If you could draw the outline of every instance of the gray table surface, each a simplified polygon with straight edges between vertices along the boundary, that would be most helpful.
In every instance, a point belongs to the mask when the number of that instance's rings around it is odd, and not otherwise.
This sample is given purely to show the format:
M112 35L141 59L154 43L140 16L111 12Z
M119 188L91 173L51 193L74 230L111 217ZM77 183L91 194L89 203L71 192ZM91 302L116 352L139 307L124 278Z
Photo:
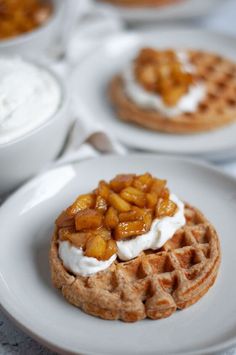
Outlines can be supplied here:
M14 354L27 355L51 355L55 354L41 345L25 334L15 326L13 322L6 317L0 309L0 355L10 355ZM210 15L203 19L194 22L193 24L198 27L212 29L235 35L236 37L236 0L221 0L218 7ZM236 160L219 165L220 168L236 176ZM228 355L236 355L236 349L231 349L224 353ZM203 1L205 0L198 0Z

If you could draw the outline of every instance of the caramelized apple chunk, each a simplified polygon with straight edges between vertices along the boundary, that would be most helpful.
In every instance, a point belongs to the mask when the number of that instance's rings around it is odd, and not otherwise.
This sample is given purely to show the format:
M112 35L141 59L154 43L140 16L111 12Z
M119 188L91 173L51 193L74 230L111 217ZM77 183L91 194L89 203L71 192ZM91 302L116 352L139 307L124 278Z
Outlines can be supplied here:
M102 260L105 254L106 250L107 243L100 235L96 235L96 236L89 238L86 244L85 254L86 256L95 258L99 260Z
M114 236L115 240L119 241L120 240L124 240L128 238L134 237L142 234L145 233L146 229L145 222L141 220L138 221L124 222L119 223L115 230Z
M131 208L133 209L127 212L124 212L119 214L119 221L122 222L126 222L139 220L143 219L143 216L145 212L144 210L134 206L134 207Z
M151 174L147 173L142 175L141 175L135 178L133 185L133 187L134 187L144 192L148 192L153 181Z
M69 217L65 210L58 216L58 219L57 217L55 224L56 222L57 227L73 227L75 224L74 218L70 216Z
M141 209L136 207L132 207L134 208L130 211L125 213L121 213L119 214L119 218L120 222L129 222L142 221L144 225L144 228L145 232L149 231L152 223L152 211L147 209Z
M80 195L76 200L71 206L67 208L66 213L67 211L68 216L75 216L79 211L87 209L93 208L95 202L95 198L94 194L83 194L85 195Z
M132 174L121 174L123 175L118 175L113 179L110 182L110 187L113 191L118 193L119 192L123 189L129 186L131 186L134 179L134 175Z
M159 58L159 52L152 48L147 47L142 49L141 50L137 60L139 63L144 65L144 64L148 63L153 62L155 63Z
M109 186L105 181L101 180L99 183L97 190L96 189L97 195L99 195L100 196L107 201L108 199L109 193L110 195L110 190Z
M104 254L103 256L103 260L107 260L111 258L111 256L117 253L117 249L116 242L112 239L111 239L107 241L106 249Z
M161 192L159 196L159 198L165 199L169 199L170 197L170 193L168 188L166 186Z
M141 82L145 89L152 92L156 90L157 85L156 76L156 70L155 65L151 64L148 64L143 67L141 67L137 68L136 72L136 76L139 82Z
M156 208L156 217L159 218L165 217L167 216L171 217L174 216L177 210L177 205L172 201L168 199L160 199L158 204Z
M59 229L58 235L59 233L59 238L61 241L65 241L68 240L68 236L75 231L74 230L74 229L70 227L67 227Z
M144 207L146 202L146 198L145 193L131 186L126 188L121 191L120 195L122 198L130 203L135 205L139 207Z
M163 92L162 98L163 98L164 103L168 106L175 106L180 99L186 92L186 87L182 85L183 86L178 85L180 86L176 86L170 90Z
M112 232L104 227L102 227L94 231L93 232L94 237L96 235L100 235L103 239L107 241L111 239L112 238L111 233Z
M148 208L153 210L156 207L158 199L158 195L155 193L147 193L146 196L146 204Z
M105 226L110 229L113 229L118 225L119 221L118 214L117 210L113 207L109 207L109 208L105 216Z
M79 231L86 229L95 229L101 226L103 217L102 216L99 212L93 209L87 209L78 212L75 217L75 222L76 230Z
M130 210L131 209L131 205L121 197L118 194L114 193L110 193L108 199L109 204L113 207L120 212L125 212Z
M59 230L59 237L61 241L68 241L76 247L78 248L82 248L84 251L87 242L91 235L90 233L82 232L77 233L73 232L71 232L71 230L67 228L62 228L64 229Z
M152 217L152 211L150 210L145 210L145 213L143 215L143 219L145 227L145 232L148 232L150 230L153 218Z
M151 186L150 192L153 193L154 193L159 197L163 189L165 188L166 184L166 180L163 180L155 178L154 177L153 182Z
M95 209L103 214L106 212L107 208L108 208L107 203L105 199L99 195L96 197L95 208Z

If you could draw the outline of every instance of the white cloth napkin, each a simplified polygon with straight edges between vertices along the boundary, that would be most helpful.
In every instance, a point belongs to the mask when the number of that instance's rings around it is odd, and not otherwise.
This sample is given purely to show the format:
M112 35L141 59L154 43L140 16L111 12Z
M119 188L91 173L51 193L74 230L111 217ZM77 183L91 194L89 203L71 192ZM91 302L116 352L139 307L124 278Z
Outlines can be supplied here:
M97 48L104 41L110 36L119 31L123 31L123 25L114 12L107 10L102 10L95 7L93 2L89 0L83 0L79 1L71 0L71 6L67 11L68 13L66 17L70 17L70 23L66 23L65 28L67 33L65 37L62 41L64 46L63 53L60 53L61 60L51 62L51 67L67 81L73 74L74 69L84 57ZM107 131L105 127L98 123L94 123L87 112L85 107L77 106L75 101L72 96L72 104L71 113L74 119L74 124L68 136L67 142L59 158L49 166L52 167L68 163L72 163L84 159L96 156L103 153L111 153L124 154L127 150L119 144L111 133ZM72 91L69 83L69 91ZM71 13L73 8L73 16Z
M101 154L106 153L126 154L126 149L119 144L114 137L114 136L107 132L106 129L99 125L94 126L90 121L86 121L78 118L85 117L87 116L80 115L79 111L77 111L77 116L74 123L70 133L69 133L67 142L63 151L59 158L51 164L52 167L59 166L65 164L76 162L88 158L95 157Z
M68 64L72 67L78 64L78 59L81 59L91 51L94 51L96 48L98 46L111 35L113 35L115 32L122 31L124 26L121 20L113 10L100 8L95 5L93 1L89 0L80 0L79 4L80 4L77 8L78 14L76 24L75 23L71 25L71 30L67 33L70 33L69 40L65 43L66 57Z

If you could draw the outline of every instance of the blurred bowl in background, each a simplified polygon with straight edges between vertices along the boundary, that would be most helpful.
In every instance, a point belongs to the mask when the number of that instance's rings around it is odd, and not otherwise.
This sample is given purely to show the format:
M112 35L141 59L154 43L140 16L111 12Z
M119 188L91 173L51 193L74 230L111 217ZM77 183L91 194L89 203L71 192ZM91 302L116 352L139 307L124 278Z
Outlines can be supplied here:
M11 191L45 167L54 159L55 159L61 150L66 139L67 134L72 122L69 112L69 94L66 86L62 80L52 71L43 65L33 62L34 66L41 68L51 75L57 83L60 89L61 95L58 108L54 114L36 127L30 131L6 143L0 143L0 196Z
M63 14L65 10L65 0L49 0L53 8L52 13L46 22L42 25L33 30L23 34L7 39L0 40L0 55L9 55L13 54L18 55L30 55L35 57L38 54L43 52L58 40L59 42L62 31L62 27Z
M110 9L123 20L131 24L143 23L149 25L150 25L150 22L156 22L157 21L163 24L165 20L166 21L174 21L189 20L207 15L211 11L220 4L220 0L182 0L172 3L170 2L165 5L157 6L136 7L134 6L121 6L113 4L112 5L112 1L106 0L93 0L97 6L103 9Z

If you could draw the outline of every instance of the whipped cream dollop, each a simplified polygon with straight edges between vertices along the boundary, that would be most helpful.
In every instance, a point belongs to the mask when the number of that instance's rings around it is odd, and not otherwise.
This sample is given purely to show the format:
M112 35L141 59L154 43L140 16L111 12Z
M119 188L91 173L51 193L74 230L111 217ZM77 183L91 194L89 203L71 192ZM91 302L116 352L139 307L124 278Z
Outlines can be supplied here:
M95 258L85 256L82 249L74 246L68 241L59 241L59 255L65 267L73 272L74 274L84 276L88 276L90 275L106 269L114 262L116 258L116 254L112 255L111 258L105 261L101 261Z
M124 88L127 96L134 102L139 106L146 109L152 109L157 111L168 117L173 117L185 113L192 113L196 111L198 104L202 101L206 94L206 86L202 83L196 83L190 86L188 92L180 98L175 107L170 107L166 106L161 96L157 93L153 93L146 90L138 82L135 77L134 68L133 62L126 67L122 74L122 76L124 83ZM188 61L187 54L183 52L177 52L177 55L185 71L189 72L193 72L194 68Z
M116 259L118 255L121 260L126 261L136 257L143 251L149 249L155 250L162 247L174 234L174 233L186 223L184 213L184 203L175 195L171 193L170 198L178 207L177 211L173 217L165 217L161 219L154 219L152 223L150 231L133 239L117 242L117 246L118 252L109 259L105 261L101 261L95 258L85 256L82 249L74 246L69 241L59 241L59 256L63 262L64 266L75 274L83 276L88 276L108 268Z
M152 223L151 228L148 232L133 239L121 241L117 241L118 255L121 260L126 261L132 259L136 257L143 251L149 249L155 250L161 248L174 234L174 233L186 223L184 213L184 205L182 201L175 195L171 194L169 199L176 203L178 209L173 217L165 217L161 219L154 219Z
M62 95L60 85L54 76L44 69L18 57L0 57L0 144L5 144L31 131L39 126L55 114L60 104Z

